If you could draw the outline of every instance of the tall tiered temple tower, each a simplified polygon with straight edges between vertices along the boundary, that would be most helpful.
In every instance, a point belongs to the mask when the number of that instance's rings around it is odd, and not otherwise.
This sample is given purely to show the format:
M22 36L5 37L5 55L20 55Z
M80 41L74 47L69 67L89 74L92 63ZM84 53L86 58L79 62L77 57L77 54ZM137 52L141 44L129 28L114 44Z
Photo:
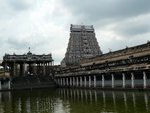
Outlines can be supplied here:
M95 36L95 32L94 29L92 25L91 26L79 25L72 25L71 23L70 32L70 37L68 45L66 55L65 53L65 58L62 60L61 65L62 66L68 66L75 65L79 65L81 59L86 58L92 57L98 55L102 54L102 53L98 44L97 40Z

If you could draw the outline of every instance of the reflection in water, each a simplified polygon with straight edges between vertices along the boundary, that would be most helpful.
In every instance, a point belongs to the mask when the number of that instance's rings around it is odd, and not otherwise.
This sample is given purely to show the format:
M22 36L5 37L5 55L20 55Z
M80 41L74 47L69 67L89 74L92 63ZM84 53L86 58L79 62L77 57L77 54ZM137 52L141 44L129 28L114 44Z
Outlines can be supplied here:
M86 103L87 101L87 91L86 90L84 91L85 97Z
M116 111L116 97L114 92L112 92L113 100L114 107L114 111Z
M105 92L103 90L102 94L103 100L103 108L105 111L106 107L106 101Z
M0 113L111 113L150 113L150 103L149 99L150 95L149 92L134 92L108 91L77 89L58 89L56 90L42 90L22 91L4 92L0 92Z
M94 91L95 98L95 102L97 102L97 93L98 92Z
M135 93L132 93L133 101L133 107L136 113L136 100Z
M146 93L144 93L144 97L146 110L147 112L149 108L148 105L148 97Z
M128 109L127 102L127 97L125 92L123 92L123 100L124 98L123 102L124 100L125 112L128 112L126 110Z
M92 102L92 94L91 90L89 90L90 100L91 104Z
M81 99L80 101L83 103L83 91L80 91Z

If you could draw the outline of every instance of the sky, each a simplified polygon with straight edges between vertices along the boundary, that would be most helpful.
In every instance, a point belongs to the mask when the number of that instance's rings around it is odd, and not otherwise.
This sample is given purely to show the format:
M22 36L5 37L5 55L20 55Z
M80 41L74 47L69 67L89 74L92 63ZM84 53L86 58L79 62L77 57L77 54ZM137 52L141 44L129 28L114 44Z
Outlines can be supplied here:
M70 31L70 24L85 25L93 25L95 29L96 37L100 47L103 53L109 52L109 50L114 51L128 47L134 46L146 43L150 38L150 0L0 0L0 59L3 59L4 53L14 54L23 54L28 52L30 47L31 52L35 54L47 54L51 53L54 60L55 64L59 64L63 58L64 58L69 39Z

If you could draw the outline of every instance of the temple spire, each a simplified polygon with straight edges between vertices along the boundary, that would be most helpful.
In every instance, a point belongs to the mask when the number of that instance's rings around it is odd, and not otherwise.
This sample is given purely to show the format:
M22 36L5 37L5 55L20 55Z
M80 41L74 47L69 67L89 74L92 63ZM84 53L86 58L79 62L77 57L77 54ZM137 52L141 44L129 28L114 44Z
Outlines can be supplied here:
M65 67L66 66L80 65L80 60L84 58L95 57L93 56L101 55L102 53L98 43L95 35L95 31L93 25L75 25L71 24L70 29L70 37L66 53L64 58L61 63L61 66Z

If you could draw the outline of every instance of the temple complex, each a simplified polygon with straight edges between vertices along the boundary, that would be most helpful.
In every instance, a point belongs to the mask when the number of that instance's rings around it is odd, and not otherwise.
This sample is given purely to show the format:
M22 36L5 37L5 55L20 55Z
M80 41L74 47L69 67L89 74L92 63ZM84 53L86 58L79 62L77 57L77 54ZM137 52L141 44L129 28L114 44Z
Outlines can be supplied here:
M68 45L67 51L64 58L61 63L61 66L54 66L52 56L51 54L44 55L46 54L38 55L32 54L30 51L26 54L20 55L12 54L14 55L6 54L4 55L2 65L4 68L4 72L10 73L10 77L6 76L1 78L0 83L0 90L28 89L38 88L61 87L68 87L72 88L74 87L89 88L112 89L119 89L117 90L127 89L150 90L150 42L132 47L127 47L123 49L115 51L111 51L108 53L102 54L100 48L96 39L94 30L93 26L77 25L71 25L70 32L70 37Z
M92 26L78 25L72 25L71 23L70 32L70 37L68 45L67 51L65 55L65 58L62 60L61 65L62 66L71 66L78 65L80 64L80 60L84 58L95 57L93 56L101 55L102 53L99 46L96 38L95 35L94 27L91 25Z

